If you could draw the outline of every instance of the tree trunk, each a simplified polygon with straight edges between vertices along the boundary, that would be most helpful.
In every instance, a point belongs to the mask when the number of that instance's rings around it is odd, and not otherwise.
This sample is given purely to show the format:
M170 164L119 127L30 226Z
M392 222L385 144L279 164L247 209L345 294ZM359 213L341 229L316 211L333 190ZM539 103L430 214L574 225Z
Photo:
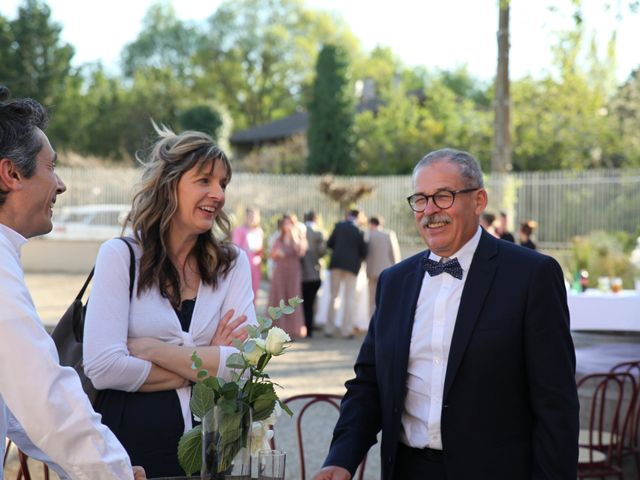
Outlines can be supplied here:
M512 171L511 156L512 150L510 128L510 93L509 70L509 0L499 0L499 27L497 35L498 49L498 58L494 107L495 111L494 126L494 142L491 166L492 172L502 173Z

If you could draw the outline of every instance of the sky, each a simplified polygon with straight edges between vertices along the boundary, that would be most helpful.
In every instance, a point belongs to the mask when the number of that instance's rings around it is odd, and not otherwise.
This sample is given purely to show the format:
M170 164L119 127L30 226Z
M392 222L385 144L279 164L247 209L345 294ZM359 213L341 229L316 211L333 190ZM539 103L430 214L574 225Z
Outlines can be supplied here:
M447 70L466 65L470 73L481 80L490 81L495 75L497 57L496 34L498 21L497 0L306 0L307 6L315 10L333 11L341 15L368 52L377 45L389 47L408 65ZM53 19L63 25L62 39L75 47L74 65L100 60L109 69L117 70L121 50L128 43L134 41L141 28L142 20L153 0L48 0ZM511 30L510 75L513 80L529 74L538 77L552 70L550 46L555 43L554 33L572 28L570 0L511 0ZM606 43L613 30L617 29L618 40L616 77L622 82L632 70L640 65L640 13L632 14L625 10L621 20L617 20L614 12L605 12L602 0L582 0L585 7L585 23L587 31L596 33L601 57L605 54ZM221 0L173 0L179 19L203 21L215 12ZM20 0L1 0L0 13L10 19L15 18ZM549 11L550 4L562 9L555 13Z

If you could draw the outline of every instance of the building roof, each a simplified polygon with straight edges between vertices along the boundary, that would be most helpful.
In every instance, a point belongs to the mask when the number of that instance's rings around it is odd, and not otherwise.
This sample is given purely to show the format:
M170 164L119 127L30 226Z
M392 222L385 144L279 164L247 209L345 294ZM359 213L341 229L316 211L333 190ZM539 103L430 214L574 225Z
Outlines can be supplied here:
M288 138L297 133L302 133L306 132L309 122L309 116L307 111L295 113L269 123L253 127L235 133L230 137L230 142L235 145L244 144L253 144L280 140Z
M282 140L287 139L298 133L305 133L309 125L309 113L306 111L301 111L265 124L252 127L234 133L230 138L230 143L234 145L253 145ZM364 111L372 111L376 112L383 102L376 98L363 102L356 104L356 112L360 113Z

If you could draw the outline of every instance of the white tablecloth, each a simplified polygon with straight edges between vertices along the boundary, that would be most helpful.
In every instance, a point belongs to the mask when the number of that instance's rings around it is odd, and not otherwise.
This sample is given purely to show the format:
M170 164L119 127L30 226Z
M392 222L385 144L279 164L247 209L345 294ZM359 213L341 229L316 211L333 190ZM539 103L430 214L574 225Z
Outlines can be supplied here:
M616 293L602 292L590 289L583 293L568 292L568 302L571 319L571 330L616 331L640 331L640 294L634 290L626 290Z
M356 314L352 325L359 330L364 331L368 330L369 321L368 290L368 280L366 274L365 268L361 268L357 277L356 286ZM321 278L322 282L316 302L316 311L314 321L316 325L323 325L326 323L329 309L330 299L330 277L328 269L324 269L321 273ZM340 301L343 295L344 286L336 300L336 306L337 310L335 322L337 326L341 325L344 308Z

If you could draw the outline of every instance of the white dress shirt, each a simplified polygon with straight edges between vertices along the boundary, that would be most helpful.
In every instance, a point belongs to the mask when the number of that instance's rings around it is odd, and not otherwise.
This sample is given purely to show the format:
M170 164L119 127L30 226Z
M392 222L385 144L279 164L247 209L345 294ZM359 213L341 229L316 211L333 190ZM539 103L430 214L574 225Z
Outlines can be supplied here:
M216 289L200 283L188 333L183 331L178 317L169 300L161 295L159 288L149 288L138 297L137 290L140 258L143 252L138 245L132 245L136 260L136 272L132 298L129 302L129 274L130 254L126 245L120 239L111 239L103 244L98 253L90 299L88 303L85 322L83 357L85 372L97 389L113 389L132 392L140 388L148 376L151 369L151 362L129 355L126 340L130 337L150 337L172 344L190 346L208 346L221 318L230 309L234 309L234 319L243 314L247 316L246 324L257 324L253 300L251 276L248 258L245 252L236 246L237 259L225 277L219 277ZM181 406L186 431L192 428L191 414L189 406L191 387L184 387L176 390ZM230 378L230 372L226 365L227 358L238 349L224 346L220 347L220 363L216 376Z
M55 345L43 327L24 281L24 275L20 262L20 249L27 239L0 223L0 440L7 435L30 455L42 460L50 459L58 465L51 465L64 478L93 480L112 479L132 479L133 475L128 455L110 430L101 424L99 415L94 412L74 370L60 365ZM0 454L4 454L5 444L3 440L0 444ZM0 468L0 480L4 474Z
M481 231L480 226L475 235L457 252L449 258L457 258L463 270L462 281L445 272L432 277L425 271L417 304L410 345L407 380L407 391L402 418L401 442L411 447L422 448L442 449L441 431L440 427L444 385L450 347L462 293L472 259L480 239ZM439 262L440 257L431 252L429 258Z

